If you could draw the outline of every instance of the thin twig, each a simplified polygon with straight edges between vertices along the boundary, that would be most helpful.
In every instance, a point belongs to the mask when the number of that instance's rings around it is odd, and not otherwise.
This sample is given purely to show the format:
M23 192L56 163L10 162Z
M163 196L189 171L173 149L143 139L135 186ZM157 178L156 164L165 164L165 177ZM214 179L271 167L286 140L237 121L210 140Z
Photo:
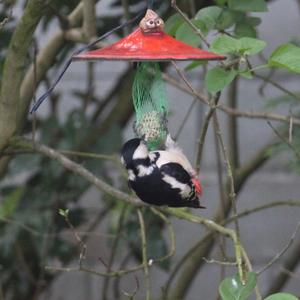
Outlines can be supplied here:
M233 109L228 107L224 105L219 105L218 108L219 109L228 114L233 115L239 117L243 117L253 119L258 119L271 120L284 122L288 124L289 124L290 120L290 116L286 116L278 114L272 113L260 112L252 111L254 110L248 111L241 111L237 109ZM300 126L300 119L298 118L294 118L293 120L293 124L299 126Z
M8 16L3 19L0 23L0 31L4 28L7 23L12 19L12 7L9 11Z
M288 242L281 251L274 256L265 266L258 271L257 272L258 275L262 274L265 271L269 268L282 257L285 253L290 247L293 243L297 233L300 227L300 222L299 222L296 227L296 228L290 238Z
M196 168L197 175L199 173L200 169L200 165L202 157L203 149L206 136L210 121L215 111L220 98L221 94L219 91L214 97L212 97L210 105L210 108L207 114L206 115L202 128L198 144L196 158L195 164Z
M290 119L289 128L289 136L288 140L291 145L293 141L293 118L291 115Z
M181 133L191 113L192 112L194 107L198 100L195 97L193 101L194 102L192 102L187 111L175 135L175 140L177 140Z
M117 251L118 246L119 244L122 231L122 229L126 213L127 207L127 205L124 205L120 213L120 214L117 227L117 234L114 240L112 247L111 252L108 263L107 268L107 272L110 272L112 268L115 258ZM106 277L103 282L102 296L102 300L106 300L107 298L107 293L109 286L110 281L108 280L111 278L107 277Z
M251 110L249 111L243 111L236 109L234 109L220 103L216 108L230 115L233 115L237 117L243 117L253 119L259 119L279 121L289 124L290 122L290 116L288 116L272 113L260 112ZM192 89L184 84L183 84L174 78L165 74L162 75L164 80L180 90L185 92L191 95L196 97L198 99L203 103L209 105L209 98L201 91L197 90L197 92L193 87ZM293 117L293 126L300 126L300 119Z
M242 247L240 241L237 236L236 232L233 230L222 226L218 224L211 220L206 219L200 216L193 215L183 210L171 208L166 208L165 210L180 219L184 219L195 223L201 224L208 228L209 229L217 232L232 239L233 243L234 243L235 253L236 260L240 277L242 282L245 282L245 278L244 271L242 265L242 258L243 254Z
M9 218L0 218L0 222L6 223L11 225L20 227L20 228L34 236L38 236L48 238L55 238L58 236L67 236L71 234L73 235L73 233L66 232L50 233L39 232L34 228ZM84 236L103 237L112 239L116 236L111 234L97 233L92 233L88 231L77 231L77 234L84 237Z
M227 172L229 183L229 193L228 197L232 204L233 212L234 216L237 216L236 197L234 183L233 173L230 161L225 144L223 140L217 114L214 114L214 120L216 128L216 133L218 137L223 155L225 160ZM240 233L239 224L237 219L236 218L234 222L235 226L237 242L238 248L240 244ZM245 277L244 271L242 267L242 261L240 261L239 263L238 261L239 272L240 278L242 282L245 282Z
M200 29L195 26L190 20L183 12L182 9L181 11L177 5L176 0L172 0L171 3L171 5L179 14L185 21L196 33L209 49L210 45L208 41L202 33Z
M70 156L74 156L90 158L98 159L102 160L110 160L115 162L119 162L119 160L116 154L109 155L90 152L85 152L69 150L61 150L57 149L56 151L59 153ZM3 151L3 155L15 155L32 154L37 152L35 150L25 149L20 150L18 149L12 150L8 149L8 150Z
M19 148L34 150L47 156L59 162L63 166L74 173L79 175L109 195L116 198L124 201L130 204L138 206L145 206L145 204L133 197L123 192L116 189L102 180L93 175L92 173L82 166L71 160L55 150L44 145L37 143L33 144L30 140L23 138L15 137L10 140L10 145Z
M280 134L278 130L272 125L270 121L267 121L268 124L272 129L277 136L291 149L297 158L298 159L300 160L300 153L296 148L290 141Z
M295 272L292 272L288 270L285 268L281 268L281 272L284 273L297 280L300 282L300 274L296 274Z
M170 240L170 244L171 244L169 252L164 256L158 259L155 259L154 262L161 262L171 257L175 254L176 248L176 238L174 229L171 222L170 221L166 216L157 209L153 207L150 207L151 211L164 221L167 224L169 232Z
M147 252L147 242L146 238L145 225L143 215L140 209L138 209L137 212L140 225L141 243L142 241L141 249L142 247L142 256L143 260L144 270L146 281L146 300L150 300L150 283L149 266L150 264L148 263Z
M235 262L225 261L221 261L214 259L208 259L204 257L203 256L203 260L207 263L212 264L216 264L226 266L236 266L237 264L236 260Z
M233 170L234 170L239 167L240 162L239 155L240 151L239 150L239 140L238 129L237 120L236 116L232 115L229 115L228 123L229 155ZM236 77L232 82L229 87L228 90L227 103L230 108L236 109L238 106L238 85L239 77ZM237 64L233 67L238 70L238 64Z
M79 264L79 268L82 268L82 262L86 257L86 253L87 247L85 243L83 241L80 236L77 232L75 228L71 222L68 215L68 212L64 211L62 211L61 210L60 215L63 216L65 220L72 232L80 247Z
M138 271L143 269L144 265L142 264L135 267L130 268L122 270L107 272L100 272L84 267L67 267L49 266L45 266L45 270L57 272L59 271L64 272L83 272L91 274L102 277L119 277L123 275Z
M121 292L131 300L133 300L139 289L139 281L137 276L135 275L134 274L135 283L136 285L134 291L130 293L125 291L123 291Z
M178 74L182 79L186 85L192 93L193 95L197 96L197 92L196 91L190 83L183 72L173 60L172 63L172 64L176 70ZM201 96L201 100L207 104L208 105L210 104L208 100L206 98L202 97Z
M288 200L286 201L276 201L259 206L255 207L251 209L247 209L241 212L235 216L229 218L221 224L227 224L231 222L236 218L240 219L241 218L260 211L278 206L285 206L300 207L300 201Z
M258 78L263 80L264 81L269 83L281 91L290 96L294 99L300 101L300 97L294 93L289 90L285 88L281 85L276 82L269 77L264 76L253 72L253 75Z
M35 105L36 99L37 81L37 52L38 54L37 43L35 39L34 38L33 47L34 52L33 55L33 91L34 89L33 98L33 102ZM36 134L36 129L37 117L35 112L34 111L32 118L32 138L33 142L35 142Z
M218 185L220 201L220 206L219 204L220 210L220 215L223 220L226 218L226 200L225 189L223 179L223 169L221 153L220 146L218 141L218 137L216 131L216 125L214 121L213 123L214 139L216 156L217 168L217 173ZM227 259L226 252L226 240L224 236L220 236L220 240L219 244L220 250L220 254L223 261ZM226 267L221 265L220 268L220 282L222 282L226 275L225 268ZM219 293L217 293L217 300L221 300Z

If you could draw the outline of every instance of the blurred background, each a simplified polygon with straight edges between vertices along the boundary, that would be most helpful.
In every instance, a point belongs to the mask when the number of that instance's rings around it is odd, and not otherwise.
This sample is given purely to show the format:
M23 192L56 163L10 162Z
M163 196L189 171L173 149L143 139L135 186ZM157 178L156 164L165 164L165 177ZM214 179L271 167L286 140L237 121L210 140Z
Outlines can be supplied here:
M73 231L79 235L86 246L86 257L83 262L86 269L100 271L127 269L142 263L141 243L136 208L101 192L83 178L66 170L55 161L36 153L17 153L9 148L1 156L9 157L9 165L1 170L0 195L0 299L28 300L33 299L145 299L145 277L142 270L119 277L108 278L86 272L50 270L44 267L64 267L77 268L81 248ZM70 153L65 154L116 188L129 192L123 170L119 162L119 152L124 141L134 136L133 127L134 118L131 91L134 75L133 64L125 62L91 62L77 61L72 63L57 87L34 116L27 114L18 131L30 138L34 129L36 140L58 150L71 150L75 152L101 154L106 156L89 158ZM300 193L300 162L289 147L281 141L265 119L237 117L218 110L222 132L233 165L236 188L238 213L275 201L299 203L279 205L247 215L239 220L241 239L255 270L259 270L286 246L300 219L299 209ZM83 0L55 1L48 3L27 50L26 65L20 92L28 111L29 101L36 95L41 95L57 77L72 52L88 42L94 35L99 36L146 8L146 0L118 1L102 0L95 3L95 28L90 29L90 36L84 36L80 31L84 23ZM219 282L226 276L237 272L234 267L205 262L202 258L221 260L234 260L231 241L215 235L199 243L208 232L204 227L170 217L176 236L176 252L173 257L150 268L151 299L165 299L164 290L177 299L217 299ZM279 70L261 69L251 80L239 76L222 92L220 103L240 111L268 113L299 117L299 75ZM241 35L256 36L268 43L263 53L250 59L252 66L265 64L265 60L278 45L289 42L299 44L300 10L299 0L280 1L267 1L268 11L246 13L260 19L259 24L239 31ZM200 134L208 107L183 90L166 81L167 93L170 107L169 130L192 163L195 163ZM231 211L226 205L226 169L217 143L214 127L210 124L205 142L200 172L204 192L200 202L208 209L191 212L220 221L230 217ZM300 295L300 235L298 234L285 254L259 277L259 286L263 295L277 292L281 290ZM8 19L0 28L0 75L9 50L8 45L20 18L24 15L26 1L0 1L0 20ZM157 258L167 254L171 247L167 224L146 208L144 213L149 258ZM177 12L170 7L170 1L155 1L154 8L167 22L167 29L175 35L182 22L174 26L169 20ZM218 4L223 1L177 1L178 5L191 19L201 8ZM202 90L205 71L216 63L199 66L185 73L195 90ZM136 23L110 36L100 43L108 44L131 32ZM180 84L185 85L171 64L164 63L162 67L168 78L175 78ZM288 123L271 121L274 127L285 134L291 127ZM294 145L300 149L300 127L293 126ZM227 30L238 37L237 24L233 24ZM68 210L67 222L59 213L59 209ZM210 41L216 37L217 31L212 30L207 37ZM191 62L181 62L179 66L183 70ZM36 71L29 68L36 60ZM206 47L198 41L197 46Z

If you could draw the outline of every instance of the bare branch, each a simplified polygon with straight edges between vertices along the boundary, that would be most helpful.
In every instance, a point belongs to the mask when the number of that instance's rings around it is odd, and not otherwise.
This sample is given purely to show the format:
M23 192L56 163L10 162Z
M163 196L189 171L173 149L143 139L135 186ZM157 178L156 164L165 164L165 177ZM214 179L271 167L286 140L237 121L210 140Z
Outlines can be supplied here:
M268 83L269 83L281 91L290 96L294 99L300 101L300 97L294 93L285 88L281 85L273 80L269 77L264 76L253 72L253 75L258 78Z
M267 122L268 124L272 129L277 136L291 149L299 161L300 159L300 153L296 148L289 140L290 139L287 139L281 135L275 127L268 121Z
M4 28L7 23L11 20L12 16L12 9L10 9L7 17L4 18L0 23L0 31Z
M262 269L257 272L258 275L262 274L265 271L269 268L282 257L285 253L290 247L293 243L297 233L300 227L300 221L297 225L295 230L291 236L288 242L281 251L274 256Z
M208 259L204 257L203 256L203 260L207 263L212 264L216 264L226 266L235 266L238 264L235 262L225 261L221 261L214 259Z
M11 139L11 146L20 147L26 149L34 150L43 154L51 158L52 159L56 160L67 169L81 176L97 187L102 191L106 193L111 196L124 201L130 204L139 206L143 206L144 204L136 199L136 198L131 196L116 189L111 186L98 178L82 166L72 161L66 157L55 150L43 145L36 143L31 143L30 141L23 138L16 138Z
M84 34L87 39L92 39L90 38L96 37L97 33L96 28L96 16L95 11L96 13L95 6L95 0L83 0L83 30Z
M202 128L198 144L195 163L196 169L197 174L198 174L200 170L200 166L204 144L207 132L211 118L213 115L215 111L219 101L221 94L219 91L214 97L213 96L210 104L210 108L207 114L206 115Z
M218 119L216 114L214 114L214 119L216 130L216 134L219 140L221 148L225 161L227 170L229 186L229 192L228 197L232 205L234 216L237 216L236 197L234 179L233 171L231 166L230 159L228 155L226 147L222 136ZM245 283L245 275L244 271L242 267L242 261L237 261L239 269L239 273L241 281ZM235 219L234 223L236 232L237 244L240 244L240 233L239 224L237 219Z
M276 201L272 202L259 206L255 207L251 209L247 209L241 212L237 215L227 219L226 221L222 222L222 224L227 224L231 222L236 218L241 218L252 214L260 211L278 206L285 206L300 207L300 201L292 200L288 200L284 201Z
M171 2L171 6L176 10L185 21L196 33L209 49L210 44L209 43L205 37L202 33L201 30L196 27L183 12L182 9L181 11L177 5L176 0L172 0Z
M252 111L243 111L231 108L223 104L219 104L217 108L226 113L238 117L243 117L253 119L258 119L280 121L289 124L290 122L290 116L286 116L278 114L272 113L261 112L250 110ZM194 96L202 102L208 105L209 101L209 97L208 97L202 92L186 86L186 85L179 82L175 79L163 73L163 79L167 82L171 84L181 90L193 96ZM300 126L300 119L293 117L293 125Z
M144 269L144 271L146 279L146 300L150 300L150 286L149 267L153 264L149 261L148 263L147 252L147 242L146 238L145 225L143 215L140 209L138 209L137 212L140 225L141 243L142 241L141 249L142 247L142 254Z

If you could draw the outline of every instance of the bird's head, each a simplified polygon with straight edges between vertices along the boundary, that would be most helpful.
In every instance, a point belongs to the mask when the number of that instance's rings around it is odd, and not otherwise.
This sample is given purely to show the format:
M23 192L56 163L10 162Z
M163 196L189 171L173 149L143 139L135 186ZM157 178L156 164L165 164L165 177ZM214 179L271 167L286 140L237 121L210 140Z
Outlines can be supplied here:
M121 152L121 160L124 165L127 169L133 169L135 165L140 164L142 160L143 161L148 161L149 159L149 152L145 142L141 139L137 138L135 138L126 142L123 146Z

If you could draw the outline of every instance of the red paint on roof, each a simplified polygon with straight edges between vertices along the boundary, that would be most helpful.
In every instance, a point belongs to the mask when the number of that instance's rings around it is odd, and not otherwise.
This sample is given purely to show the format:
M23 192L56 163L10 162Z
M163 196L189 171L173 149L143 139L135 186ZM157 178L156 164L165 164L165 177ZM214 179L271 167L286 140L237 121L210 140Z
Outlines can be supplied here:
M90 51L74 56L74 59L79 60L130 60L134 61L149 60L153 61L174 60L221 60L227 57L193 47L175 39L171 36L163 32L152 33L144 34L139 27L134 32L113 44L97 50Z

